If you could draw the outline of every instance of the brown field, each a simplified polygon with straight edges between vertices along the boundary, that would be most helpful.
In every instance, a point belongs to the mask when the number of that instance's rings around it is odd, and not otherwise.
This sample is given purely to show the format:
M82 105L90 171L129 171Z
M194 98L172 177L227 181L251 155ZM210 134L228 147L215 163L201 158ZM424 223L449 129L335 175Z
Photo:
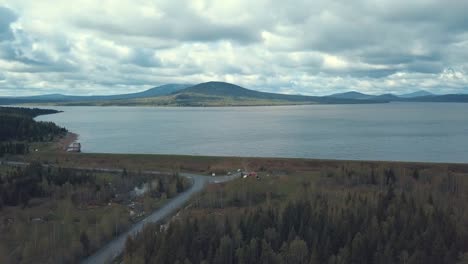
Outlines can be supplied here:
M355 172L366 172L373 169L377 172L390 168L398 175L404 176L411 174L416 168L421 174L468 175L468 164L446 163L405 162L383 161L362 161L340 160L303 159L283 158L224 157L177 155L115 154L73 153L39 152L20 158L26 161L39 161L65 167L110 168L124 168L128 170L153 170L195 172L205 174L217 173L222 174L239 169L268 174L284 175L310 173L331 173L337 170L344 169L351 170Z

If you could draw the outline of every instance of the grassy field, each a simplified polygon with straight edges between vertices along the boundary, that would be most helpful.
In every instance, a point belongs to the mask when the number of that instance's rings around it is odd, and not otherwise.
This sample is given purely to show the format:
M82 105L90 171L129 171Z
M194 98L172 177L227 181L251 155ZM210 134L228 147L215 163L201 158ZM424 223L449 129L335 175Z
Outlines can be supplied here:
M37 153L33 152L25 157L17 157L22 160L54 164L65 167L114 168L125 168L131 170L154 170L177 171L196 172L209 175L213 172L222 174L239 169L247 171L256 171L260 173L278 175L300 174L307 173L330 173L338 169L344 168L357 172L374 170L381 171L391 167L397 175L408 176L416 169L422 174L435 175L446 174L468 175L468 164L446 163L404 162L380 161L357 161L335 160L276 158L232 157L198 156L180 155L134 154L105 154L83 153L63 153L42 151Z

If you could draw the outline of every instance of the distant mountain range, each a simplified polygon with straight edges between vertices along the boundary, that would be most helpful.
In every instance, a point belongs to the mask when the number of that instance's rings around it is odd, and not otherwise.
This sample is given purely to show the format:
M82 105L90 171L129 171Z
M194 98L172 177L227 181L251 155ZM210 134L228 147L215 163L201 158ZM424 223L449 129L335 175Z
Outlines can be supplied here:
M434 96L436 95L427 91L421 90L415 92L399 95L399 97L404 98L411 98L427 96Z
M247 89L233 84L222 82L208 82L195 85L179 91L173 95L177 98L194 99L201 97L211 98L217 100L237 100L241 101L258 100L268 101L280 103L284 102L309 103L365 103L360 100L351 99L353 100L338 98L313 96L295 95L263 92Z
M413 98L427 96L435 96L435 95L429 92L422 90L407 94L397 95L392 94L372 95L366 94L355 91L340 93L329 95L329 97L339 98L354 99L360 99L364 100L373 99L388 101L394 101L398 100L402 98Z
M365 94L355 91L349 91L351 92L339 93L333 94L328 97L330 97L348 99L358 99L365 100L369 99L373 97L372 95Z
M400 95L391 94L371 95L353 91L329 95L328 97L353 99L370 100L384 102L468 102L468 94L456 94L436 95L432 93L422 90L414 92Z
M135 93L112 95L84 96L73 96L58 94L52 94L35 96L15 97L0 97L0 104L42 104L65 105L125 105L130 106L135 105L164 106L237 106L260 105L280 105L303 104L354 104L400 102L468 102L468 95L464 94L435 95L426 91L419 91L407 94L399 95L390 94L372 95L362 93L354 91L329 95L330 96L316 96L294 95L262 92L244 88L237 85L224 82L207 82L194 85L188 84L169 84L156 87L141 92Z
M190 84L167 84L161 86L155 87L141 92L125 94L111 95L82 96L75 96L59 94L50 94L34 96L14 97L0 97L0 104L14 104L18 102L23 103L36 103L34 102L43 103L76 102L98 101L113 100L133 99L138 98L155 97L170 94L188 87L194 86Z

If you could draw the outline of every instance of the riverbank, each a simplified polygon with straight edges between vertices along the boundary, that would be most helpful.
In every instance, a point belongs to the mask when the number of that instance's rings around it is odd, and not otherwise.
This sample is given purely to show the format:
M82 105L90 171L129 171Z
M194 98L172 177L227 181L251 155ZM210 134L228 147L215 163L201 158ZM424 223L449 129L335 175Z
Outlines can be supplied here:
M78 134L70 132L68 132L64 137L58 140L55 144L57 150L66 151L67 149L70 145L78 140Z

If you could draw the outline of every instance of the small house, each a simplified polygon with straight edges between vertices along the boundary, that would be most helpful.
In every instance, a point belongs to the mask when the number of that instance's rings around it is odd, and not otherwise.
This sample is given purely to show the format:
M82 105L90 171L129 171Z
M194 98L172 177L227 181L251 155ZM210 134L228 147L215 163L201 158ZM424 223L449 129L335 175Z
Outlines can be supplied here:
M81 144L79 142L75 142L73 143L67 148L67 152L81 152Z

